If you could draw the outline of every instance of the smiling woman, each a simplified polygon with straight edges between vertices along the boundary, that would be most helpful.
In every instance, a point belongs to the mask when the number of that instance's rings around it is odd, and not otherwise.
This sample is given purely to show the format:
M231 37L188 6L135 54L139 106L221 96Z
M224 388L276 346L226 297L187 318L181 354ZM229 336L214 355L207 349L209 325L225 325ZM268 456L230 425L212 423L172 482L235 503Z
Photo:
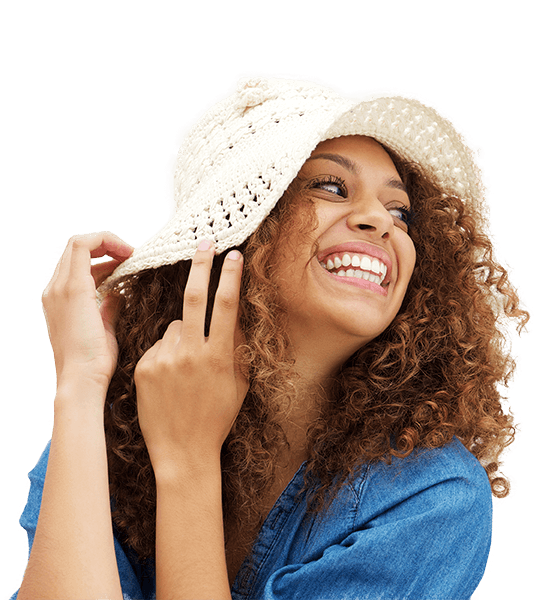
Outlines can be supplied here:
M58 385L52 441L31 475L32 488L21 522L28 531L32 555L17 598L131 598L337 599L342 598L469 599L483 575L491 540L491 497L508 495L508 482L498 471L500 453L514 438L512 419L503 412L497 385L506 381L515 366L503 350L498 322L510 317L521 327L527 320L504 269L496 263L485 229L482 193L472 156L450 124L428 107L404 98L382 98L356 104L311 83L257 79L243 82L233 96L216 106L188 136L179 154L175 174L176 212L166 227L136 251L108 232L72 238L43 297L56 364ZM91 266L91 259L105 255L113 260Z

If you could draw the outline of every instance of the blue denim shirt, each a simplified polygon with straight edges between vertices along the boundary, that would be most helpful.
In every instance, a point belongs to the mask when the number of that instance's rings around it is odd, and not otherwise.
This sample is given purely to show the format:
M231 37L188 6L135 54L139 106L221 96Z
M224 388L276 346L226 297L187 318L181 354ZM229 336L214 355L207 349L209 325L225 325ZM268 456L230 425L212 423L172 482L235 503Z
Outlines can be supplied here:
M458 600L469 599L483 575L490 547L492 510L490 486L484 469L456 438L449 445L435 450L417 450L405 459L394 459L390 465L381 462L368 465L345 484L327 511L317 516L307 514L306 499L297 495L303 484L305 462L299 469L266 518L251 553L252 569L241 568L231 592L234 600L379 600ZM124 600L148 600L154 598L155 583L153 569L139 565L132 551L122 546L116 538L115 544ZM30 473L31 487L28 502L21 518L21 525L27 530L31 549L37 521L48 456L48 446L35 469Z

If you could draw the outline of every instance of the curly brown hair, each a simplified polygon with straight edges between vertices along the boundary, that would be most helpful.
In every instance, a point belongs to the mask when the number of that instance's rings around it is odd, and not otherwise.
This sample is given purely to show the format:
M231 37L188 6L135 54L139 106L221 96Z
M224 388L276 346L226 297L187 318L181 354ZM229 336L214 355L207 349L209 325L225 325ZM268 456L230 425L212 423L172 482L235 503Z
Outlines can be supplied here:
M444 192L430 175L387 149L407 189L416 217L409 231L416 248L416 266L401 309L389 328L350 357L326 390L319 414L307 429L308 459L305 478L311 510L320 510L342 484L344 478L366 462L407 456L417 447L438 448L456 436L486 469L495 497L508 495L509 482L498 473L500 453L514 440L513 418L504 412L498 387L506 384L515 367L505 345L504 320L516 319L519 331L528 320L504 268L496 262L486 230L485 216L456 196ZM313 211L296 211L297 204L307 201L297 179L258 229L243 245L244 263L240 319L245 341L239 356L249 373L250 388L236 421L222 449L223 503L226 524L260 518L256 505L273 483L277 455L288 444L281 423L285 406L296 392L284 324L285 315L273 277L276 249L290 227L299 227L304 234L314 231ZM117 326L119 353L117 369L109 387L105 413L106 432L114 524L124 540L142 560L155 555L156 486L150 460L137 419L134 370L141 356L162 336L171 321L181 318L183 294L191 262L150 269L123 278L114 289L124 299ZM216 256L210 286L212 303L223 259ZM207 334L212 306L207 307ZM305 215L298 223L296 214Z

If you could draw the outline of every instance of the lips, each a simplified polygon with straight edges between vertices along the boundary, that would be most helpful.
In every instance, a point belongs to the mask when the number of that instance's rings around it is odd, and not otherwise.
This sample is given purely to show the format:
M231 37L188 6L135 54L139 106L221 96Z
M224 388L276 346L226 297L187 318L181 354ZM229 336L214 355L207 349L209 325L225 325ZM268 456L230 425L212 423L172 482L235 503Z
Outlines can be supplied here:
M351 242L334 246L320 252L317 257L320 265L330 273L337 276L348 278L348 282L356 280L368 281L383 288L387 286L391 278L392 262L387 252L371 244L356 242Z

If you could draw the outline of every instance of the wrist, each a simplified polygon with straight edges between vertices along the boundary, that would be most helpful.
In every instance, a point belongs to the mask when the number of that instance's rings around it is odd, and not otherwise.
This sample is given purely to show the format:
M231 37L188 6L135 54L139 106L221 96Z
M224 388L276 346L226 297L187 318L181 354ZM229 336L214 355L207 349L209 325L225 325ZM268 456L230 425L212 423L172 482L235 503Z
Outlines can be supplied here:
M98 415L103 415L103 408L107 392L107 388L90 380L82 378L73 378L67 379L65 378L58 382L54 404L55 413L69 411L73 410L77 411L92 412Z
M100 390L106 393L110 383L113 372L109 375L104 372L95 372L95 370L84 365L76 364L69 364L60 369L56 368L57 374L57 383L58 387L62 386L86 388L86 386L94 390Z
M190 454L183 452L167 452L165 455L165 460L155 461L151 458L154 473L157 487L159 488L180 486L195 487L215 484L220 487L221 483L221 466L219 454L202 454L198 453Z

